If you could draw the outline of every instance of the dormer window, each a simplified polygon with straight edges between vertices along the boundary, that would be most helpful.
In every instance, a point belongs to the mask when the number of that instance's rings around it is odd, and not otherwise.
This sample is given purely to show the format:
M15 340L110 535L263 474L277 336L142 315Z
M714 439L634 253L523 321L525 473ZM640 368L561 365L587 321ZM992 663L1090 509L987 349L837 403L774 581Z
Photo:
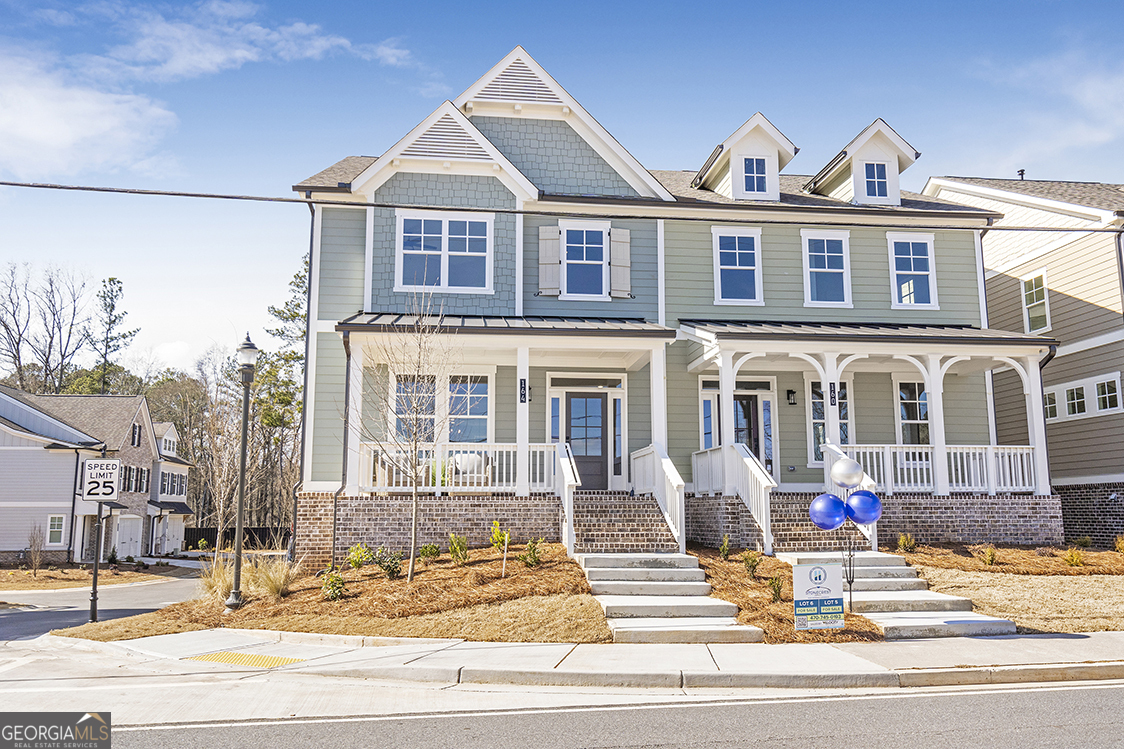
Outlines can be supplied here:
M869 162L865 164L865 172L866 196L871 197L884 198L888 196L887 164L879 162Z
M740 200L779 200L778 159L777 154L763 153L757 150L761 145L754 143L749 150L731 155L729 166L731 172L729 187L731 197Z
M767 187L765 158L760 158L753 157L744 159L744 177L745 191L748 193L767 193Z

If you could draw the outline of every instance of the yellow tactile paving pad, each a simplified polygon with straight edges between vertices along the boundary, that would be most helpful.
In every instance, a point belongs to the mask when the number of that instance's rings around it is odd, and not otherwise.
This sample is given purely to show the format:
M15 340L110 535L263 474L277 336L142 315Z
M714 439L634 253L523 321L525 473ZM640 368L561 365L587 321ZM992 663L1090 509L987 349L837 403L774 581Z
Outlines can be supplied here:
M242 666L265 668L272 668L304 661L306 659L265 655L257 653L247 652L220 651L211 653L183 658L187 660L210 661Z

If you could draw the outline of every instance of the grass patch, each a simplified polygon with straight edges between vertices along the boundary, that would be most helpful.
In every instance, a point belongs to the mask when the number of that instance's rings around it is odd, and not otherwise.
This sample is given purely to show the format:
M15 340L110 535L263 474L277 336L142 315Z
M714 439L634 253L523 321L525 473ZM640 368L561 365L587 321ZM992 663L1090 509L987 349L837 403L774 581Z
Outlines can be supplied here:
M92 582L92 565L86 565L86 570L79 565L65 565L54 569L42 568L36 577L28 570L10 567L0 567L0 591L17 591L63 589L89 587ZM107 564L100 565L98 581L99 586L187 577L194 575L198 570L179 567L157 567L151 564L147 570L137 571L130 564L120 564L116 571L110 570Z
M914 552L898 552L913 566L971 572L1002 573L1018 575L1124 575L1124 555L1113 551L1084 550L1080 552L1082 565L1071 565L1066 562L1067 550L1061 548L1004 546L994 547L994 561L990 565L979 551L986 547L975 547L963 544L940 544L936 545L919 545Z
M713 589L712 596L739 605L738 623L756 626L763 629L766 643L788 643L880 641L885 639L874 623L862 616L849 613L845 615L845 628L832 630L795 630L792 591L792 567L771 557L761 556L756 568L756 575L751 577L741 559L723 560L717 550L693 545L687 551L699 559L699 563ZM768 582L772 579L779 579L781 593L779 602L773 602L773 591Z

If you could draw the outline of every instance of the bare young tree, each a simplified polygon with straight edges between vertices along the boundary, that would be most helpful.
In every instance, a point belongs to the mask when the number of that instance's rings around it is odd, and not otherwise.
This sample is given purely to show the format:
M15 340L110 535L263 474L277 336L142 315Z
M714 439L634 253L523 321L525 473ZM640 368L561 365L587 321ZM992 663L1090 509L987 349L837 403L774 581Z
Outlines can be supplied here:
M38 524L34 524L30 530L28 536L28 564L35 578L38 572L42 566L45 540L43 527Z
M27 264L20 266L10 262L0 275L0 355L12 369L16 379L16 383L20 390L28 390L26 378L25 364L30 342L33 313L33 304L30 288L30 270Z
M85 329L89 318L87 312L88 298L86 281L70 271L52 267L44 272L42 280L33 293L39 325L30 340L30 347L33 357L40 368L45 392L57 394L62 390L66 375L76 357L86 343Z
M370 337L361 349L366 362L362 384L364 404L371 404L368 414L351 414L364 440L372 447L371 479L378 485L409 490L411 495L411 521L410 550L407 581L413 581L417 548L420 492L448 486L455 472L478 469L470 464L472 457L439 452L436 443L444 440L457 416L458 406L450 407L449 389L461 384L452 382L460 353L455 340L445 326L443 310L434 304L431 296L420 293L411 300L410 313L401 317L394 331Z

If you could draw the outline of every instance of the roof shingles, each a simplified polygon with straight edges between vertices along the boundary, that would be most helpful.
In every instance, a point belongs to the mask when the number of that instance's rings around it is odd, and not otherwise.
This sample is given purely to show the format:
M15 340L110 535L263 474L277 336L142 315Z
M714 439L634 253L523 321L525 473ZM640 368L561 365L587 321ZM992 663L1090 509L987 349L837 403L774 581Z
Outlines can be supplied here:
M948 176L940 178L948 181L1012 192L1038 198L1053 200L1103 210L1124 211L1124 184L1085 182L1038 180L1002 179L971 177Z

